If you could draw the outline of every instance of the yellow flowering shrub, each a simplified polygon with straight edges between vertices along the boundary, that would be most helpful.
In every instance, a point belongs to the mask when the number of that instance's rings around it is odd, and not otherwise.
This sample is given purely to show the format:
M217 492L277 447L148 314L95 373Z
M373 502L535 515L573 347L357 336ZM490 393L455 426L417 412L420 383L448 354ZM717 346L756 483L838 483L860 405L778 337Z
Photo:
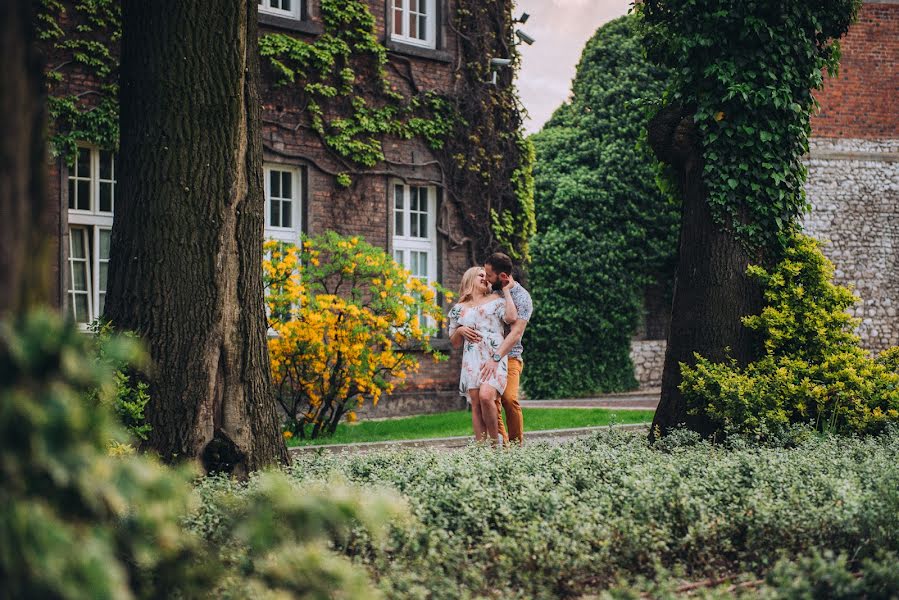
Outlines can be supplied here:
M418 368L419 356L429 355L438 360L445 358L429 344L445 317L438 298L450 295L437 284L430 285L414 277L385 252L356 237L344 237L330 231L318 237L304 240L300 246L271 241L265 244L264 274L267 288L266 297L270 327L274 333L269 342L272 375L278 401L289 417L284 430L303 439L332 434L343 417L355 421L354 410L369 402L375 404Z
M812 422L818 429L846 433L869 433L881 430L890 422L899 423L899 348L891 348L874 357L861 347L856 328L859 322L846 311L859 300L850 289L833 283L834 266L821 252L818 242L807 236L795 233L783 259L769 272L755 265L749 268L749 274L759 280L764 288L765 306L759 315L744 317L743 324L759 333L764 345L764 354L742 369L733 360L716 364L698 355L696 366L681 365L683 381L680 387L692 412L707 415L724 429L767 437L794 423Z

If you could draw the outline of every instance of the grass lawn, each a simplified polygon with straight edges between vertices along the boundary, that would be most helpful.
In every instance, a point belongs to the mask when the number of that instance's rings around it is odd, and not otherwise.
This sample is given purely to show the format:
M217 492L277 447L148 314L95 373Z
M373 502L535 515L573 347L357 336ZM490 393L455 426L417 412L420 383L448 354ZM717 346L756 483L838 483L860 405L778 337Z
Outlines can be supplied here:
M455 411L445 413L381 420L361 421L354 424L340 423L334 436L315 440L300 440L295 438L288 440L288 446L305 445L340 444L406 439L433 438L472 435L471 417L469 411ZM600 425L651 422L654 410L614 410L594 408L549 409L543 408L524 408L523 412L526 436L528 431L571 428Z

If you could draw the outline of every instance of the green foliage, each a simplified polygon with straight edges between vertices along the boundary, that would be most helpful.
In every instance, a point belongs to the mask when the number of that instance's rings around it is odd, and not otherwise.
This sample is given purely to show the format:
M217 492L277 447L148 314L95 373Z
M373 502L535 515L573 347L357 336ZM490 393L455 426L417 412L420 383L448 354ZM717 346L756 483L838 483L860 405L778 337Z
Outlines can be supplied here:
M116 336L110 323L103 323L98 320L89 325L94 337L95 353L98 362L113 370L115 389L114 395L102 394L98 389L88 390L88 399L98 403L108 398L110 406L123 425L135 440L145 440L152 427L147 423L144 412L150 399L146 382L138 380L136 386L131 386L131 377L128 363L116 357L115 352L110 352L110 346L116 347L122 338L137 341L138 336L130 332ZM129 366L134 367L143 366L132 360Z
M647 116L635 104L660 95L667 79L667 71L649 65L643 57L635 17L626 16L602 26L588 43L579 64L570 101L559 108L541 132L532 136L538 157L535 169L538 233L532 245L534 260L530 270L531 289L539 317L526 329L527 367L524 372L524 385L531 397L562 397L633 388L635 384L629 353L630 341L642 308L644 287L664 272L670 272L675 252L678 209L656 186L657 162L642 142Z
M857 15L861 0L828 0L823 2L767 0L748 2L737 0L648 0L635 6L645 26L645 44L650 60L671 68L673 79L662 102L690 108L699 131L709 204L718 223L731 229L749 245L779 248L789 235L790 226L807 206L804 189L806 171L802 160L808 149L809 115L815 104L811 91L822 86L822 69L834 75L840 56L838 41Z
M394 598L546 598L577 597L620 581L676 573L695 580L728 573L765 572L782 557L801 557L818 547L853 556L853 565L899 549L899 431L882 436L859 439L811 434L790 448L734 444L726 447L697 440L662 452L646 444L645 436L612 431L564 445L533 444L504 453L475 447L453 453L419 450L346 455L305 453L296 457L291 474L302 486L339 474L357 485L395 488L406 497L411 514L409 522L395 526L382 550L369 549L366 535L355 536L343 549L367 567L387 596Z
M832 284L834 269L813 238L794 233L782 259L770 273L755 265L748 270L763 286L766 305L760 314L744 318L745 325L758 332L764 344L764 356L742 369L733 362L715 363L698 356L696 367L681 365L683 380L681 389L691 411L705 413L726 430L743 432L764 437L778 432L791 423L812 421L820 429L842 432L865 433L881 430L887 422L899 422L899 349L892 348L875 359L860 347L860 337L853 331L859 322L846 312L858 300L849 289Z
M88 143L109 149L117 149L119 136L118 111L118 48L121 37L121 4L119 0L78 0L71 2L56 0L42 0L37 4L36 27L38 38L49 47L49 55L59 63L48 65L47 78L49 92L47 102L49 116L52 124L50 142L54 152L65 157L70 164L74 164L78 143ZM85 73L92 88L70 93L62 92L66 85L65 74L72 64L79 66ZM69 21L65 32L58 24L64 19Z
M0 502L4 508L0 520L0 578L5 598L269 598L340 598L365 599L376 597L364 573L331 551L357 529L376 543L387 519L400 523L402 504L390 495L340 486L299 486L280 473L257 475L249 488L218 478L219 493L210 498L202 481L197 496L190 481L197 475L189 466L174 470L142 455L110 456L106 450L109 439L126 440L108 410L117 387L112 366L141 360L141 353L133 339L109 337L103 345L104 360L94 360L92 340L57 316L40 311L19 322L0 322L0 469ZM213 545L197 535L214 524L218 533ZM202 520L196 510L200 498L205 502ZM92 394L100 396L100 404L85 399Z

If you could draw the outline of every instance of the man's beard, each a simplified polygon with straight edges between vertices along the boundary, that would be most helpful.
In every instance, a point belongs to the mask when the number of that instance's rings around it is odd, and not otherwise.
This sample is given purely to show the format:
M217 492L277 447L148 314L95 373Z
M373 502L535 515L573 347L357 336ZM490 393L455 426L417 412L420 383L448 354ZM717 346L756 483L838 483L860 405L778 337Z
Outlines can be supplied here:
M500 291L502 288L502 281L498 279L492 284L491 285L491 289L494 291Z

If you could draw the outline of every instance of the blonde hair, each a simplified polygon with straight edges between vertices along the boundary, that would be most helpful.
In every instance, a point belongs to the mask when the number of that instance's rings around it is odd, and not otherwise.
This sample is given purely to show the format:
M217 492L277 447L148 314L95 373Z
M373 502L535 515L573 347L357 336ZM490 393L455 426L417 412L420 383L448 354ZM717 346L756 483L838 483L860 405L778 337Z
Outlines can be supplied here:
M459 298L458 302L461 303L471 300L474 294L474 290L476 286L478 272L485 270L480 266L476 266L468 269L463 275L461 279Z

